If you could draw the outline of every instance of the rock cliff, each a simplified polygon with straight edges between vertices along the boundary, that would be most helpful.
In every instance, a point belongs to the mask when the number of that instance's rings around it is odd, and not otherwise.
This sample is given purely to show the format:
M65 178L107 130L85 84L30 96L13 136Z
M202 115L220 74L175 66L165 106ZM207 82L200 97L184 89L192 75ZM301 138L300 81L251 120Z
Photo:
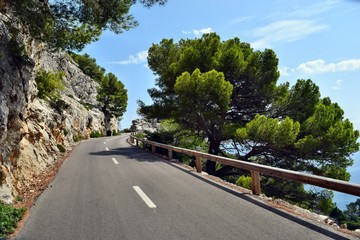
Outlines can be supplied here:
M56 162L60 154L61 145L68 151L77 141L89 137L91 131L105 131L117 129L116 119L105 119L104 115L99 109L99 104L96 99L98 84L81 71L67 53L50 51L45 44L34 40L26 33L26 29L8 14L0 13L0 163L1 171L0 200L11 202L16 196L19 190L30 184L32 178L40 173ZM37 87L35 79L36 73L42 70L50 72L60 71L64 73L64 80L65 88L61 93L61 104L55 105L48 101L37 97Z

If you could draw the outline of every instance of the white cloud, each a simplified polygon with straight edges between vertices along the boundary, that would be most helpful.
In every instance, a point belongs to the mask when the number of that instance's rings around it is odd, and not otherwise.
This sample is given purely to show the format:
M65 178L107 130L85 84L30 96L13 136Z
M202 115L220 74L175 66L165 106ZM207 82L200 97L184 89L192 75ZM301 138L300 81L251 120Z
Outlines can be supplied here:
M232 20L228 23L230 24L236 24L244 22L254 18L254 16L243 16L245 17L240 17Z
M283 20L281 21L274 22L266 26L255 29L252 34L257 40L250 45L255 48L262 48L271 47L272 44L278 42L292 42L303 38L308 35L321 31L327 28L327 26L319 24L317 22L310 20Z
M294 16L308 17L317 16L323 13L327 12L332 9L336 8L337 4L338 6L339 1L327 0L329 1L325 1L317 3L316 3L305 8L301 8L295 9L295 11L288 13L291 14Z
M280 75L283 76L289 76L290 74L289 75L290 68L288 67L280 66L279 69Z
M184 34L188 34L186 35L193 33L191 31L187 31L183 30L182 33Z
M140 51L142 52L138 52L134 57L134 55L130 55L127 60L117 61L110 62L110 63L117 64L125 65L132 64L138 64L143 63L147 61L148 53L147 51Z
M340 90L342 86L342 80L340 79L339 78L336 82L335 86L332 87L332 89L336 90Z
M297 71L305 73L312 74L330 72L341 72L356 71L360 70L360 59L351 59L342 61L335 63L327 63L323 60L322 59L318 59L318 60L309 61L301 64L296 68Z
M193 33L196 37L197 36L204 34L213 32L212 28L210 27L206 27L208 28L198 29L200 30L195 29L194 28Z
M201 35L214 32L211 27L207 27L207 28L198 29L194 29L191 31L187 31L183 30L182 33L187 35L192 34L193 34L197 37Z

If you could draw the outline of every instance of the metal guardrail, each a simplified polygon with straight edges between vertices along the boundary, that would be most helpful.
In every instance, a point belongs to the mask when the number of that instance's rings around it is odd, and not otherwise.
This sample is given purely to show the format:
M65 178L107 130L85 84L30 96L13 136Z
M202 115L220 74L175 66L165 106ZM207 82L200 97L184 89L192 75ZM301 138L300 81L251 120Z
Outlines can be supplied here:
M157 146L158 147L168 150L168 158L173 159L173 152L183 153L184 154L195 157L196 169L200 174L202 170L202 159L205 159L217 162L237 168L249 170L251 172L252 184L252 193L258 195L261 193L260 178L260 174L287 179L294 180L299 182L313 185L337 191L353 195L360 197L360 184L355 184L340 180L324 177L279 168L233 159L209 154L187 149L176 147L142 139L130 135L130 142L139 146L139 142L142 142L144 149L147 144L152 146L152 152L155 152Z

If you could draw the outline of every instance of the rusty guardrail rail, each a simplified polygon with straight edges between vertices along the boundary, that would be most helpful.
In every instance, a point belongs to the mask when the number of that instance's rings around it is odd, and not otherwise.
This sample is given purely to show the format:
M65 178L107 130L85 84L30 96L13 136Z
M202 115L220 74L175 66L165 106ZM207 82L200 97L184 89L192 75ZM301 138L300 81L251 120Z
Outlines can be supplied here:
M168 150L168 158L173 159L173 152L183 153L184 154L195 157L196 169L200 174L202 170L202 159L207 159L237 168L248 170L250 171L252 180L252 193L258 195L261 193L260 178L260 174L288 179L333 190L357 196L360 196L360 184L355 184L340 180L324 177L279 168L233 159L209 154L187 149L176 147L142 139L130 135L130 142L139 146L139 142L143 142L143 148L145 148L147 144L152 146L152 152L155 152L157 146L158 147Z

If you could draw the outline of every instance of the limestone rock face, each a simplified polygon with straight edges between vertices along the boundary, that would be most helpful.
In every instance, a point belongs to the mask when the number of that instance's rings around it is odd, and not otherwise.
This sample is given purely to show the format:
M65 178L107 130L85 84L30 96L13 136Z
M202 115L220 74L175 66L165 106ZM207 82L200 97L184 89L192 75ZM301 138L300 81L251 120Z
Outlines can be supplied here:
M95 82L81 71L67 53L49 51L44 43L37 42L28 36L20 24L15 19L0 13L0 166L1 172L0 183L0 200L11 202L17 194L19 190L28 185L32 178L42 172L49 166L53 165L58 158L60 152L58 146L60 144L69 150L79 140L88 138L92 131L104 131L117 129L116 120L112 119L106 119L103 113L99 110L100 106L96 99L98 83ZM35 79L36 73L41 70L52 72L62 71L64 75L65 88L61 94L61 107L46 100L37 98L38 91ZM85 104L93 108L85 108Z
M146 131L151 133L155 132L159 129L159 125L157 121L155 120L148 121L145 119L137 119L132 121L131 131L136 132L142 132L142 133Z

